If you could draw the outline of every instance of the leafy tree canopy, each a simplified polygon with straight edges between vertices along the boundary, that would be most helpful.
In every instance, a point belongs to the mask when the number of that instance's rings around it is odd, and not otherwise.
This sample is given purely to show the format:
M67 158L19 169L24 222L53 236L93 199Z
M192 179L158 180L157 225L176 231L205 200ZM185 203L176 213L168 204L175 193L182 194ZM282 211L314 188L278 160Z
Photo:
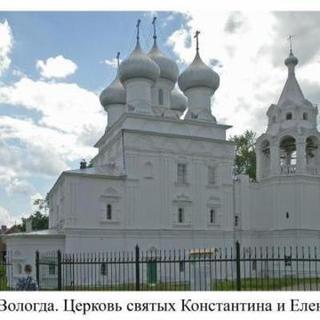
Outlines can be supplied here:
M235 151L234 170L234 175L243 174L247 174L252 180L256 181L256 155L255 151L256 133L250 130L246 130L243 134L230 137L230 141L234 142L236 147Z
M35 210L33 214L32 214L27 218L22 218L22 223L18 225L19 229L22 233L26 231L26 225L28 220L31 220L32 228L33 231L42 230L48 229L49 223L49 218L46 212L47 210L47 203L45 199L36 199L34 202Z

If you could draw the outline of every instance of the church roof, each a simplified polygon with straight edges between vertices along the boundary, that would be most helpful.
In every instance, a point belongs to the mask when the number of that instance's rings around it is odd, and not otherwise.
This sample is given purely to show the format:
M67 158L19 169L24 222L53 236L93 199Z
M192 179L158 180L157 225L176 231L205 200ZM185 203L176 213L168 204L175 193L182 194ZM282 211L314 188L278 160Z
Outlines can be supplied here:
M70 170L63 172L67 174L95 175L108 176L112 176L119 177L124 175L123 171L119 169L116 165L111 164L107 164L107 165L91 167L89 167L82 169Z
M288 77L284 87L281 94L278 102L278 106L280 107L287 101L297 104L304 102L305 98L297 80L295 74L295 67L298 63L298 60L293 54L291 50L288 58L285 59L285 64L288 68Z

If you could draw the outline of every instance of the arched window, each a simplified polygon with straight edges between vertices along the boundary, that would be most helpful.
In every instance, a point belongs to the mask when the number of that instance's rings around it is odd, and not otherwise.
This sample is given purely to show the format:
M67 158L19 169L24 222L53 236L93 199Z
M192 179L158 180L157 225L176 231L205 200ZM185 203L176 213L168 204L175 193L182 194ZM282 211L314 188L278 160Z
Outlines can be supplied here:
M271 162L270 151L270 142L267 140L263 140L265 141L262 141L260 149L261 159L260 165L261 175L262 177L266 177L269 175L270 171Z
M272 119L272 123L275 123L276 121L276 116L273 116Z
M106 216L107 220L112 220L112 206L111 204L107 204L106 212Z
M306 161L308 173L313 174L313 175L317 174L317 167L318 169L320 163L319 146L319 142L318 138L313 136L314 137L308 137L306 140L305 155L306 153Z
M286 114L286 120L292 120L292 113L290 112Z
M282 139L280 143L280 161L281 173L284 174L293 174L295 173L296 159L296 143L295 138L288 136Z
M183 223L184 221L184 209L180 207L179 209L178 207L178 221L179 223Z
M164 103L164 98L163 89L159 89L159 93L158 91L159 95L158 99L159 97L159 105L163 105Z
M210 224L215 224L216 222L216 213L215 209L210 209L210 214L209 218Z
M303 120L308 120L308 115L305 111L303 114Z

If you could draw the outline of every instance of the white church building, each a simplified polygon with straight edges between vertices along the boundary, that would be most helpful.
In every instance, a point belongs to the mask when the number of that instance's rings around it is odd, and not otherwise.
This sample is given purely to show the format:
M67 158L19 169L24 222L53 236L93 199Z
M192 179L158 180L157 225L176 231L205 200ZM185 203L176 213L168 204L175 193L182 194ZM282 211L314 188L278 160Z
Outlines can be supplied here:
M252 183L247 175L233 176L234 144L226 139L226 132L231 126L217 123L211 99L219 86L219 75L203 62L200 56L197 33L197 50L193 61L181 74L175 61L163 54L158 45L155 32L153 46L147 54L140 47L138 22L136 46L130 55L119 64L115 80L100 94L100 101L108 115L108 124L103 135L95 145L98 151L88 167L84 162L79 170L63 171L48 194L50 230L9 235L6 240L9 251L20 253L16 261L33 263L35 250L44 251L60 250L65 253L112 251L131 251L137 244L144 250L179 248L207 248L232 247L237 240L244 246L301 245L318 245L320 237L320 135L317 129L317 108L305 98L295 76L295 71L298 61L291 51L284 63L288 69L288 77L278 102L270 106L267 112L268 126L264 134L258 138L256 147L257 163L257 181Z

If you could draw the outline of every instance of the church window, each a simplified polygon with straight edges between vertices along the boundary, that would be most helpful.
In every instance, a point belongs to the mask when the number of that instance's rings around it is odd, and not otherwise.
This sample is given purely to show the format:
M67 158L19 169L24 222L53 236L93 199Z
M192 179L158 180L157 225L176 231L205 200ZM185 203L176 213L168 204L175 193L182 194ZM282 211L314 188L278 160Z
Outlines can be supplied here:
M237 214L234 218L234 225L237 226L239 225L239 217Z
M292 113L290 112L286 114L286 120L292 120Z
M159 97L159 105L163 105L164 103L164 98L163 89L159 89L159 93L158 91Z
M177 166L177 183L180 184L186 184L187 182L187 165L183 163L179 163Z
M210 185L214 185L216 182L216 169L215 167L209 166L208 169L208 184Z
M308 115L305 111L303 114L303 120L308 120Z
M103 263L102 263L100 267L100 271L101 275L106 276L107 274L107 263L105 262Z
M281 173L286 175L293 174L295 173L296 157L296 142L294 138L289 136L283 138L280 143L280 163Z
M184 209L182 208L178 208L178 221L179 223L183 223L184 221Z
M210 224L215 224L216 222L216 213L215 209L210 209L210 213L209 218Z
M107 204L106 212L106 216L107 220L112 220L112 206L111 204Z
M289 212L286 212L286 218L289 219Z

